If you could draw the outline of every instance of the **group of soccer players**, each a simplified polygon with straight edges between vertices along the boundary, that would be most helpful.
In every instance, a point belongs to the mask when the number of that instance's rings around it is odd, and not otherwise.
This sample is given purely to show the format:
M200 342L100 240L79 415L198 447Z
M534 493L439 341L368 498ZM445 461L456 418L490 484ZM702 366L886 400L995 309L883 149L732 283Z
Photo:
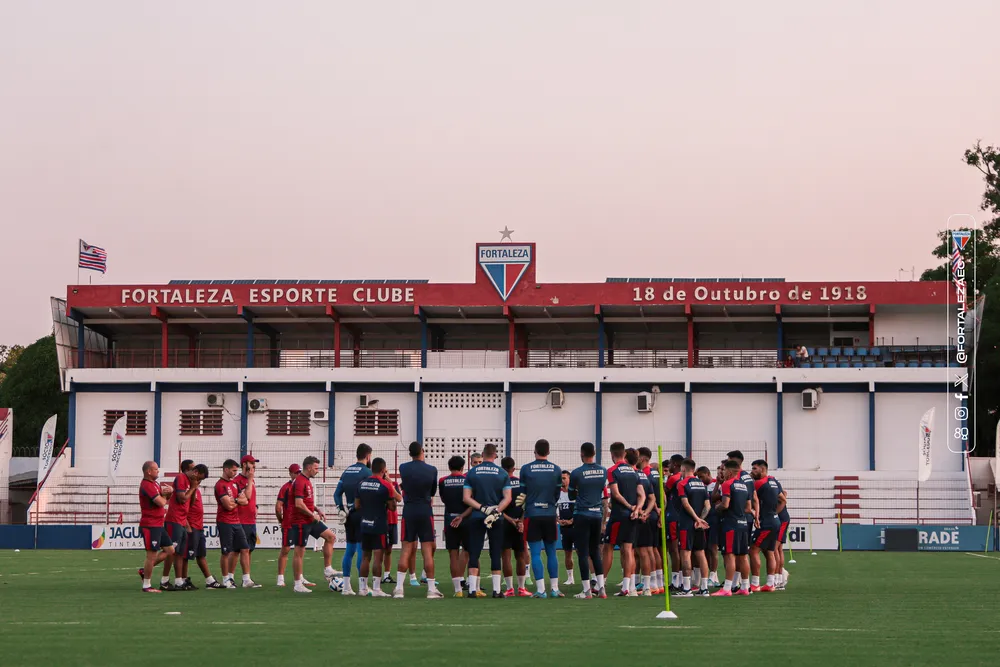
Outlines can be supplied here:
M319 460L313 456L289 467L289 479L279 491L274 513L283 526L277 585L282 587L289 553L293 554L294 592L310 594L313 584L303 577L303 556L309 536L323 541L324 575L331 588L345 595L403 598L406 575L415 583L416 552L421 551L428 599L440 599L434 563L436 532L431 509L436 494L444 505L444 538L455 597L488 597L481 584L481 555L488 548L492 597L560 598L557 540L561 539L569 585L573 583L573 550L577 552L583 589L577 599L605 598L615 548L619 549L623 578L620 596L671 594L682 597L709 596L709 586L722 587L711 596L728 596L782 590L786 580L782 550L789 522L786 494L761 459L744 471L742 452L730 452L715 473L678 454L663 462L665 507L659 505L660 470L648 448L632 449L617 441L610 446L612 465L608 469L596 463L596 446L584 442L580 449L581 466L566 472L548 460L550 445L545 439L536 441L533 461L518 468L510 456L499 460L495 444L474 455L467 473L463 457L452 456L445 477L424 461L424 449L418 441L409 446L410 461L398 467L399 486L389 478L385 460L373 457L370 445L358 445L355 463L344 469L334 495L339 521L344 525L347 542L342 565L346 578L332 568L333 532L316 506L311 479L319 472ZM255 458L245 455L239 463L227 459L215 488L223 581L213 578L207 565L200 485L208 475L208 467L185 460L172 486L158 484L156 462L145 462L140 486L141 528L147 559L140 572L144 591L193 590L187 563L196 559L209 588L235 588L235 567L240 564L245 588L260 588L250 575L251 557L256 540ZM399 536L403 542L395 581L389 573L391 551ZM152 586L149 575L160 561L165 565L159 589ZM664 579L663 531L672 571L669 587ZM354 592L349 578L358 555L359 590ZM534 594L525 588L529 563L536 587ZM718 552L723 554L725 579L718 581ZM382 583L395 583L392 594L381 589ZM398 520L397 503L404 503Z

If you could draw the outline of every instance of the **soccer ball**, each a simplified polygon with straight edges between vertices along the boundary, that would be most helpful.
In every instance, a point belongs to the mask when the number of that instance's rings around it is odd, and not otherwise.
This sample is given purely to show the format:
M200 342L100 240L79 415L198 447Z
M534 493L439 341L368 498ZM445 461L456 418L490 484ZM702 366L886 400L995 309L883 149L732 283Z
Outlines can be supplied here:
M339 593L343 591L344 587L344 582L343 578L339 577L332 577L329 582L329 588L332 592Z

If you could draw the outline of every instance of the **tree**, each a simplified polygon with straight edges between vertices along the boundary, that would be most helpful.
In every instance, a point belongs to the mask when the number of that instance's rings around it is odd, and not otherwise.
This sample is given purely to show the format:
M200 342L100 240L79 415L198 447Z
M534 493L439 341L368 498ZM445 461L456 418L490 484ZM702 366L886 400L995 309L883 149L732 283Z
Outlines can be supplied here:
M40 433L45 421L53 414L58 414L55 448L61 447L66 438L68 419L68 400L61 388L54 336L50 335L40 339L22 350L0 387L0 405L15 410L13 445L18 448L37 449Z
M9 346L0 344L0 384L2 384L9 370L13 367L24 350L24 347L20 345Z

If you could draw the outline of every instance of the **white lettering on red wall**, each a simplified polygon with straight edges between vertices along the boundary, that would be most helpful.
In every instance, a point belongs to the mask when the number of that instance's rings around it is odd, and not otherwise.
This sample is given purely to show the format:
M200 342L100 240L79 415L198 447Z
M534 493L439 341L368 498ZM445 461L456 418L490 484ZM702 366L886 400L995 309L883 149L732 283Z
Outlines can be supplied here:
M180 288L127 288L121 290L121 305L236 305L231 289L191 287ZM293 287L272 287L250 288L248 294L248 305L297 305L308 304L325 305L338 303L338 287ZM354 303L415 303L414 287L359 287L349 292Z
M780 288L756 286L752 283L742 283L739 287L699 285L687 288L680 288L672 285L664 289L651 286L633 288L633 302L659 302L674 303L703 302L772 304L784 301L797 302L863 302L868 298L866 286L862 285L825 285L810 289L804 289L797 285L785 286Z

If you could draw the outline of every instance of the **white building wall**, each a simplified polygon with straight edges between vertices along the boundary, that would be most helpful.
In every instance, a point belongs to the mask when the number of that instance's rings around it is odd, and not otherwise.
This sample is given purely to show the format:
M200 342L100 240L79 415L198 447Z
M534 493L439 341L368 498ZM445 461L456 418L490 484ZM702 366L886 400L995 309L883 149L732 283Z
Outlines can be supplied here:
M783 469L791 470L856 471L869 469L869 396L868 392L850 393L825 393L821 395L819 407L814 410L802 410L800 392L786 392L783 396ZM778 464L775 457L771 465Z
M631 447L647 446L651 449L655 459L658 446L662 446L665 457L685 451L685 393L661 393L656 395L653 410L647 413L637 412L636 393L605 393L603 395L603 408L602 417L603 425L602 442L606 454L611 443L620 441ZM605 455L604 462L609 464L611 458Z
M104 434L104 410L146 410L146 435L127 435L122 459L119 470L121 475L141 475L141 464L153 458L154 398L153 392L133 393L112 393L81 392L76 395L76 409L77 419L75 435L75 464L78 471L84 474L103 475L107 474L110 443L110 436Z
M327 458L329 421L323 422L311 421L309 436L267 436L267 412L248 413L248 452L254 455L259 461L258 466L277 468L285 468L292 463L301 463L306 456L315 456L323 463ZM265 392L248 392L248 400L259 399L265 400L269 410L329 410L329 396L328 392L292 393L263 391Z
M954 314L948 315L944 308L898 307L884 306L877 309L874 321L876 342L882 346L931 345L948 345L949 330L954 331Z
M694 392L692 401L692 456L699 465L708 465L713 471L729 450L740 449L747 462L765 456L769 462L776 462L777 407L775 393L708 393Z
M241 420L241 394L234 392L224 394L223 431L221 436L180 436L180 410L207 409L206 395L220 392L161 392L161 465L166 472L179 470L179 462L184 459L190 459L208 466L213 474L227 458L239 459Z
M442 476L448 473L447 459L456 454L466 459L466 466L471 452L481 452L485 445L491 443L497 445L501 458L505 451L505 392L447 392L425 391L423 407L424 417L423 428L425 452L425 460L436 467Z
M921 416L931 407L935 407L935 421L932 436L932 460L934 473L959 471L963 468L960 454L949 451L949 447L956 452L960 450L960 443L952 439L956 428L961 425L954 419L954 410L961 405L952 396L949 407L948 398L952 394L938 393L876 393L876 427L876 470L885 471L917 471L919 424Z
M550 459L561 467L572 469L580 465L579 446L586 441L594 442L596 435L596 404L595 393L564 393L565 402L562 408L552 408L547 393L512 393L512 455L518 467L534 459L533 451L536 440L543 438L549 440L551 450Z
M399 409L399 436L354 436L354 411L358 407L360 392L336 392L335 431L336 458L334 465L341 470L355 461L356 446L363 442L373 447L373 457L380 457L385 459L390 470L394 472L397 464L408 460L407 448L416 436L416 392L379 392L367 392L370 400L379 400L378 409Z

